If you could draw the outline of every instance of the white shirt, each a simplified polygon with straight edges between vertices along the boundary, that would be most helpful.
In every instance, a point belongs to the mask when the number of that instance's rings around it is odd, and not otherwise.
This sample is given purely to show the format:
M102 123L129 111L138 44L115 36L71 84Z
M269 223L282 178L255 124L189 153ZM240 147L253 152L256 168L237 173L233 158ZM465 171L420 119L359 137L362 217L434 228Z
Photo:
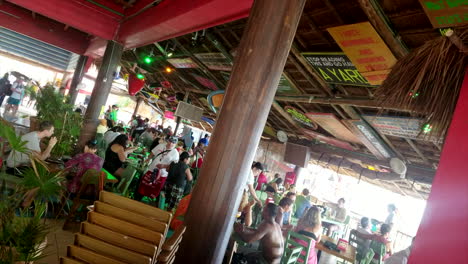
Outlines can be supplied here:
M409 256L411 252L410 248L405 249L394 254L387 259L385 260L384 264L407 264Z
M11 168L16 167L20 165L28 165L30 164L30 160L29 153L26 154L17 152L16 151L12 151L9 155L7 159L7 166ZM37 132L31 132L26 134L21 137L21 140L27 142L25 146L31 153L33 151L41 153L40 144L40 140Z
M164 165L168 165L172 163L173 162L178 162L179 158L179 154L177 150L175 148L170 150L170 151L163 153L165 154L159 154L161 153L168 150L167 148L166 150L167 143L162 143L155 147L152 151L152 152L155 157L151 163L148 168L148 171L153 171L156 167L159 164Z
M21 86L18 82L14 82L12 85L12 93L10 97L14 99L21 99L22 94L24 89L24 87L21 83Z

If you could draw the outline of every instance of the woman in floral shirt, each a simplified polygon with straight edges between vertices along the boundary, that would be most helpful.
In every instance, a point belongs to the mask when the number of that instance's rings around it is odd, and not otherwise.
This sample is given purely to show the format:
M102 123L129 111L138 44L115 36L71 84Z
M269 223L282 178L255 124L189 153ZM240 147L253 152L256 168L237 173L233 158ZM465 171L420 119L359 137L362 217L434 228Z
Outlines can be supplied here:
M70 173L73 177L68 181L67 188L70 193L75 194L80 190L81 184L81 178L85 172L89 169L94 169L98 171L102 170L103 163L103 159L96 155L97 147L97 140L91 140L87 142L84 148L84 153L79 154L74 157L65 164L66 168L70 169Z

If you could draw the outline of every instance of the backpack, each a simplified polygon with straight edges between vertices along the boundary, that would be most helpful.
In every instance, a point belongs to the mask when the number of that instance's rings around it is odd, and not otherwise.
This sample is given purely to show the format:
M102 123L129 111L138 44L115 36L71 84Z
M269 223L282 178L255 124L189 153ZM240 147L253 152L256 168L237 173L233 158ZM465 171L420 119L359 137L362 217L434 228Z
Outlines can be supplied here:
M11 96L13 92L12 89L12 85L9 83L5 85L5 95L10 96Z

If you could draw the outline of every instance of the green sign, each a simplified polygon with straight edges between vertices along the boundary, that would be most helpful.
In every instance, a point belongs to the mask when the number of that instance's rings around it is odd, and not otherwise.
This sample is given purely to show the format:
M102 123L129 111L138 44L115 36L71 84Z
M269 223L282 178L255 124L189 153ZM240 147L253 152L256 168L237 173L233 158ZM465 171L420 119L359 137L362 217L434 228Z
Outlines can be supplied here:
M286 112L290 114L292 118L303 126L314 129L314 130L318 128L317 124L316 124L301 111L293 107L287 106L284 108Z
M419 0L424 9L425 12L434 27L437 28L451 27L463 25L468 23L468 0Z
M298 92L298 90L290 80L284 75L285 74L281 75L280 81L278 85L277 92L279 94L297 94Z
M302 53L303 56L307 61L326 82L334 84L338 84L360 86L372 86L361 74L349 59L344 53Z

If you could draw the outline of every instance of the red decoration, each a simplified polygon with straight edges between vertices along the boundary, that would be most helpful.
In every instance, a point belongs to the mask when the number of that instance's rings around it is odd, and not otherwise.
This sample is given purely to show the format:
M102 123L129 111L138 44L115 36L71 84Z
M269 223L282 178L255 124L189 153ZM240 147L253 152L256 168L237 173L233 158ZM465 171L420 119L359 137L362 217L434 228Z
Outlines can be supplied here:
M154 90L156 92L162 91L162 87L155 87Z
M133 96L142 89L145 83L145 80L140 79L139 80L135 74L130 74L129 76L128 83L129 89L128 87L129 93L132 97Z
M168 88L172 87L172 84L168 81L162 81L161 84L164 88Z

